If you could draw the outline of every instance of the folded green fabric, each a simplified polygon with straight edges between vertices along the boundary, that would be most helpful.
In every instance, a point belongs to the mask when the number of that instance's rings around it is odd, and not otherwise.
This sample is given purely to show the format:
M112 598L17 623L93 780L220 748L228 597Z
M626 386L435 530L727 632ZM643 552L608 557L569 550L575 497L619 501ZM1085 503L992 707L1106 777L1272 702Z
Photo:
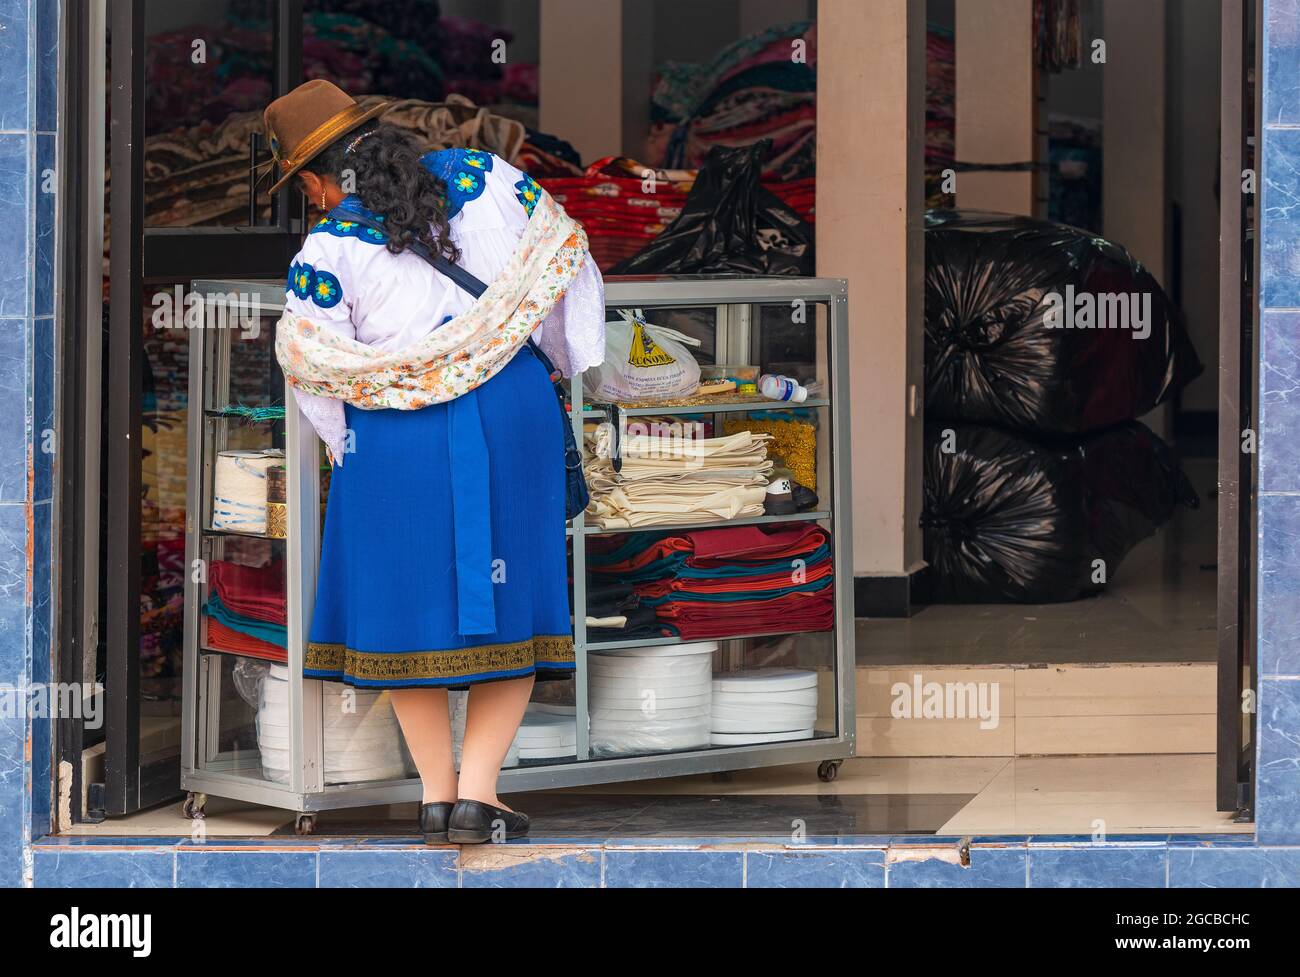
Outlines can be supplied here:
M232 630L254 637L282 648L287 648L287 627L247 617L234 613L225 606L215 591L210 596L204 610L206 614Z

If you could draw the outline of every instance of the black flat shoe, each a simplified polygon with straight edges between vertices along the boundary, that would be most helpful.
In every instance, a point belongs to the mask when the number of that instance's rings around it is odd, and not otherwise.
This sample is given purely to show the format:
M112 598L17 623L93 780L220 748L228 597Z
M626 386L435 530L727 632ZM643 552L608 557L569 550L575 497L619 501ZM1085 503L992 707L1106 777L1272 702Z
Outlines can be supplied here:
M506 840L527 836L529 828L529 818L522 813L510 811L474 800L461 799L457 801L448 820L447 839L454 844L478 844L490 841L499 827L503 827Z
M454 804L447 802L435 802L420 805L419 814L419 828L423 835L425 844L448 844L448 823Z

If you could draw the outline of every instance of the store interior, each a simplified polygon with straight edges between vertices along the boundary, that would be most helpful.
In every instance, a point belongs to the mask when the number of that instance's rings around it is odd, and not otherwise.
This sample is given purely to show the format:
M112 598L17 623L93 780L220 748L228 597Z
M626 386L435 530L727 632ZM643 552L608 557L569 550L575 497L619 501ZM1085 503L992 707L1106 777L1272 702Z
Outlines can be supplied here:
M776 306L625 309L618 334L698 364L698 383L730 383L734 401L761 370L802 380L809 406L713 412L680 387L652 401L676 412L643 420L697 422L707 444L734 446L710 491L731 490L668 527L625 475L599 467L596 423L587 425L588 477L597 476L583 559L587 641L608 643L607 681L634 667L640 648L700 648L703 735L714 743L841 736L836 714L837 643L852 643L856 752L840 766L805 762L533 790L509 797L543 836L787 834L797 818L815 835L1244 832L1251 826L1216 803L1219 479L1219 2L1206 0L1134 6L1111 0L1027 1L1029 36L1015 38L968 0L928 0L924 6L924 174L915 184L925 247L905 271L924 285L915 349L924 379L906 447L884 451L856 412L849 450L872 466L916 473L908 504L876 498L870 481L848 480L853 531L848 562L831 558L839 526L830 495L849 460L837 456L824 304L805 328ZM566 99L564 74L545 65L548 0L303 0L302 77L332 79L361 100L400 99L386 117L432 147L460 140L513 161L585 224L594 258L611 282L621 275L845 276L817 226L827 207L853 207L818 190L820 127L854 125L819 105L817 0L669 0L621 4L621 77L587 103ZM194 406L190 334L156 324L157 297L192 282L146 278L142 335L138 756L165 764L180 758L188 616L200 632L201 686L218 699L209 735L223 771L287 778L289 738L268 721L269 688L287 685L283 541L269 538L274 500L255 534L213 521L200 556L218 571L194 609L185 524L196 477L211 496L225 451L259 452L267 466L283 456L287 426L272 353L272 314L253 341L215 340L225 386ZM297 199L286 216L264 193L250 197L248 170L274 77L273 0L146 3L145 228L234 228L283 220L300 236L317 218ZM806 559L816 585L726 614L696 612L684 568L634 575L666 537L726 524L784 534L781 559ZM142 836L188 833L179 798L104 819L91 786L105 781L107 741L88 733L81 752L80 796L62 805L61 831ZM1113 329L1047 332L1025 300L1064 287L1130 294L1144 342ZM691 721L638 722L613 699L593 707L589 747L627 756L690 749ZM539 683L519 747L526 761L572 755L574 687L571 683ZM202 824L212 836L301 834L294 811L208 793ZM413 803L324 810L311 825L315 834L409 835ZM726 724L727 674L775 683L769 708L801 716L779 730ZM899 525L913 559L886 581L861 544L882 524ZM971 689L973 710L916 719L903 700L916 686ZM402 777L404 754L391 734L388 752L365 759L363 778ZM839 634L832 574L854 575L848 634ZM885 384L859 352L847 368L851 392ZM873 297L849 287L849 330L866 329ZM112 694L106 635L83 661ZM723 576L771 574L738 546ZM785 476L793 490L783 510L755 487ZM104 245L105 350L114 265ZM749 219L746 247L718 243ZM374 704L373 722L396 734L395 716ZM195 39L202 39L212 70L195 70ZM100 563L100 619L108 620L106 571Z

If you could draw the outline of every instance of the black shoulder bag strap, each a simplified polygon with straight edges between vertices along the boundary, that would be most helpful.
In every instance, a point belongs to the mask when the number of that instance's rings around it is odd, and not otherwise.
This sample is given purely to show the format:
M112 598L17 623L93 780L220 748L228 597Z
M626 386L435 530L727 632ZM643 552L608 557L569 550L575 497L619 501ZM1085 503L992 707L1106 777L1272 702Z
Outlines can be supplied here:
M564 435L564 451L566 475L566 517L572 519L587 507L589 496L582 467L582 457L578 450L565 400L561 373L530 335L527 342L533 353L548 373L558 400ZM488 288L482 281L444 256L434 254L422 243L415 241L408 245L408 249L431 265L476 299ZM386 229L381 221L351 209L337 208L329 214L333 219L353 221L382 234L386 234Z

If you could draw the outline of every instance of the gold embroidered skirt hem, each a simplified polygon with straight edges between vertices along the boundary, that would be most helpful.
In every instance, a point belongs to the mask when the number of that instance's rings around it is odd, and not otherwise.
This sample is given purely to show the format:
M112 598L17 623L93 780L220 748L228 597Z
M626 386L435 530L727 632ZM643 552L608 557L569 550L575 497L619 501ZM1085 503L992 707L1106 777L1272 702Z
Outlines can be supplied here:
M308 643L304 666L304 677L334 681L365 688L464 688L477 683L523 677L534 674L544 678L562 677L574 669L573 638L569 635L539 635L519 641L441 650L398 652L359 651L342 644Z

